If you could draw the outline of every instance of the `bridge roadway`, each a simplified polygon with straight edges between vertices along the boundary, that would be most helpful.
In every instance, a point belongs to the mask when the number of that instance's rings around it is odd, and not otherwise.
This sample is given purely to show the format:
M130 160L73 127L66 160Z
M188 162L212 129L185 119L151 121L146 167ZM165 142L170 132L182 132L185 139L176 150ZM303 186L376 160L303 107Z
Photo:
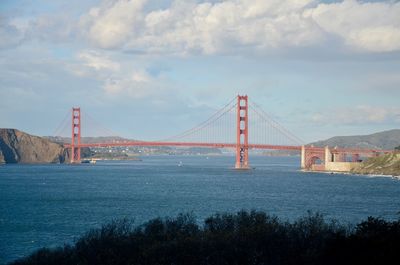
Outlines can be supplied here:
M238 144L234 143L212 143L190 142L176 142L144 141L124 141L120 142L100 143L83 143L74 145L74 147L106 147L129 146L164 146L187 147L198 147L221 148L236 148ZM390 153L394 150L367 149L347 148L330 148L331 152L334 153L359 154L386 153ZM248 144L249 149L281 150L296 151L301 151L302 146L282 145L255 144ZM325 147L320 147L304 146L309 151L323 151ZM72 144L64 144L64 147L71 148Z
M139 141L128 141L124 142L100 143L83 143L74 145L74 147L106 147L129 146L165 146L186 147L200 147L223 148L236 148L238 144L234 143L211 143L189 142L161 142ZM300 151L302 146L271 145L261 144L248 144L248 149L257 149L280 150L291 150ZM64 144L65 147L70 148L73 146L70 144Z

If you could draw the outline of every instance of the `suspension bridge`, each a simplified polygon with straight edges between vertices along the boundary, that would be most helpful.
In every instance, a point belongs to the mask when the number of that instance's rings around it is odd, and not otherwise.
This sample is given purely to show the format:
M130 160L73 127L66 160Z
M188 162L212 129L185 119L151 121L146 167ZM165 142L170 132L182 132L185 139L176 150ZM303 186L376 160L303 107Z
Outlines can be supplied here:
M81 163L81 148L88 147L126 147L130 146L143 147L159 147L163 146L178 147L195 147L226 148L233 149L236 155L234 164L236 169L250 169L249 150L254 149L296 151L301 154L301 168L311 170L323 170L328 169L329 163L337 165L350 162L355 163L360 161L360 157L376 156L382 153L387 153L392 151L373 149L343 148L305 146L302 140L277 122L257 104L249 100L248 95L238 95L227 104L202 123L180 134L159 141L127 141L88 143L82 142L82 116L80 107L72 108L71 127L71 143L65 144L70 150L70 163Z

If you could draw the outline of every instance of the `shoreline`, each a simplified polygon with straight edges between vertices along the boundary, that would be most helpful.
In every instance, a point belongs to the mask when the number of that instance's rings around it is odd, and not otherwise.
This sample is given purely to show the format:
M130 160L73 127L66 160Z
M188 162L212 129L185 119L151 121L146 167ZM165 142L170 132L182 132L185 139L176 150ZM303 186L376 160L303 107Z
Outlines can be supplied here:
M374 177L381 177L390 178L398 180L400 180L400 175L396 175L378 174L372 174L364 173L366 174L353 172L347 171L348 172L330 171L314 171L301 169L300 171L302 172L311 173L316 173L329 174L333 174L338 175L336 174L349 175L359 176Z

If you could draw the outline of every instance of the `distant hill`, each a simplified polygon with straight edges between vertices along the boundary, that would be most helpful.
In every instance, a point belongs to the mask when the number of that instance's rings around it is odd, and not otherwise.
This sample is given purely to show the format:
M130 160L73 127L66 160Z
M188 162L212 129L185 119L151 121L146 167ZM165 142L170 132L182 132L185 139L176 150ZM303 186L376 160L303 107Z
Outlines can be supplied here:
M324 146L332 146L345 147L343 148L350 147L365 148L388 149L393 149L400 145L400 129L392 129L394 130L385 131L372 134L368 135L344 136L339 136L333 137L329 139L315 142L309 144L311 145L323 147Z
M82 137L81 140L84 143L89 143L87 144L94 143L107 143L114 142L131 141L135 141L137 140L133 140L124 138L117 136L101 136L99 137ZM44 136L43 138L50 140L50 141L62 144L68 143L67 144L71 143L71 139L70 137L50 136Z
M145 150L144 154L145 153L152 154L165 154L188 155L218 155L223 153L219 148L197 147L177 147L159 146L161 147L153 146L149 146L147 147L139 147L140 150ZM115 143L129 141L137 141L139 140L128 139L117 136L101 136L99 137L82 137L80 142L89 144L92 143ZM71 137L49 136L44 136L43 138L56 143L63 144L67 144L71 143Z
M218 155L222 154L222 152L219 148L215 148L197 147L189 147L191 148L181 149L181 152L185 154L198 155L211 155L215 154Z

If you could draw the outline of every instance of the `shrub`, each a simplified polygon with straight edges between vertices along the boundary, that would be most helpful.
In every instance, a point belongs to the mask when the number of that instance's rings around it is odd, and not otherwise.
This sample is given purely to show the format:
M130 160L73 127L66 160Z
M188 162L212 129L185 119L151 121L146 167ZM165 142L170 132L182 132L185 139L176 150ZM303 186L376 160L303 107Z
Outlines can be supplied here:
M396 250L400 243L400 221L391 222L371 217L350 229L334 221L327 222L320 213L310 213L291 223L259 211L241 211L235 214L227 213L213 215L205 219L203 227L197 224L192 214L180 214L176 218L154 219L140 226L134 226L132 222L126 219L111 222L99 229L92 230L77 240L75 244L53 249L40 249L29 256L11 263L15 265L52 264L64 265L71 264L121 265L126 264L205 264L297 264L396 264L400 258L400 252Z

